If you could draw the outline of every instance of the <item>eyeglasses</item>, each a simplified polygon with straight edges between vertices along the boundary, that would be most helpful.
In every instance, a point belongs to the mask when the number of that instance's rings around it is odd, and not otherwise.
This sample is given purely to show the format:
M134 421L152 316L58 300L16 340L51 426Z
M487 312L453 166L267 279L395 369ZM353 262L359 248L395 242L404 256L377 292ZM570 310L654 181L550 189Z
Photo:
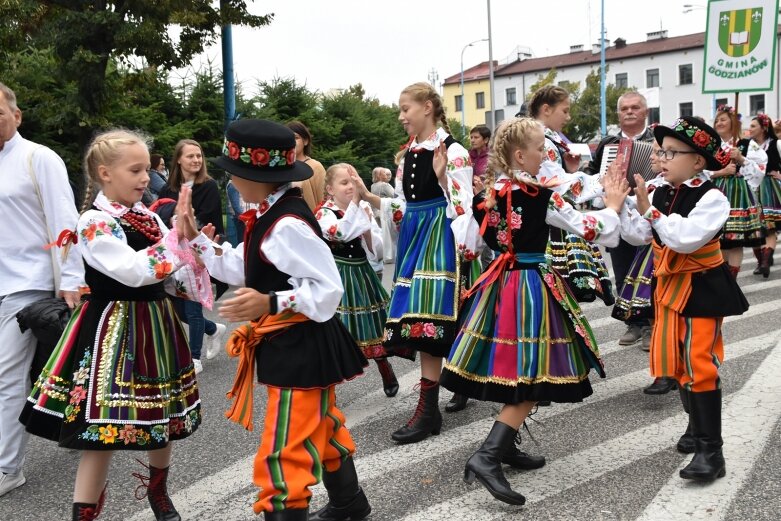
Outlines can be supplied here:
M699 152L691 151L667 150L660 149L654 152L657 158L661 159L665 159L669 161L673 160L677 154L696 154Z

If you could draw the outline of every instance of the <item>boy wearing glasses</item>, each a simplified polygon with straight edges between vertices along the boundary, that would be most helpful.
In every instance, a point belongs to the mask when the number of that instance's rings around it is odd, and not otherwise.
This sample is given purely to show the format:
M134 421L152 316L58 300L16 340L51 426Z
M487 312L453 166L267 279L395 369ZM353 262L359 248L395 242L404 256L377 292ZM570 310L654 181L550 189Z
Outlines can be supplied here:
M651 372L654 377L674 377L679 383L684 408L689 415L689 423L677 446L679 451L695 454L692 460L680 473L681 478L702 481L712 481L726 474L722 451L721 422L721 391L718 370L723 358L723 342L721 328L723 317L743 314L748 308L748 303L724 261L719 242L721 230L729 215L730 205L726 197L712 184L704 170L721 170L730 158L721 150L721 138L710 126L693 117L681 117L671 127L657 126L654 131L664 181L653 192L650 199L646 183L636 174L636 208L625 207L621 215L621 236L632 245L651 244L654 254L654 321L650 355Z

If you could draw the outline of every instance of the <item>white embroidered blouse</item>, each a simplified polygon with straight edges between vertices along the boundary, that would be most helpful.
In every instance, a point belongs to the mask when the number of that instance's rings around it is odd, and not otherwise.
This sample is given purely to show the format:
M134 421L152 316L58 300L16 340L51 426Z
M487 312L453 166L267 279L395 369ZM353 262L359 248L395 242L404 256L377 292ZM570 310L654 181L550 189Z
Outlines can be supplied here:
M139 202L131 208L135 211L154 217L164 237L158 243L144 249L136 251L128 245L125 233L117 220L132 209L109 199L100 191L94 202L95 209L88 210L80 216L77 226L78 250L87 265L129 287L139 287L158 283L170 277L174 279L172 284L166 280L166 291L173 295L198 301L202 295L192 294L192 271L180 270L183 266L196 266L193 254L209 249L211 243L205 235L201 234L191 242L177 237L175 230L169 230L159 217Z
M373 261L381 260L383 256L383 249L382 232L375 219L371 217L372 213L371 206L367 201L361 201L357 206L352 200L341 218L337 218L338 207L330 198L321 207L315 216L319 223L324 236L328 241L347 242L361 236L361 245L365 251L368 260ZM366 238L366 232L370 232L368 242Z
M707 244L721 229L729 217L730 207L729 201L720 190L713 188L704 194L686 218L676 213L666 215L651 205L647 211L641 215L627 203L620 214L621 222L621 235L624 240L633 245L649 244L653 240L652 229L656 231L662 242L676 252L687 254L695 251ZM682 184L695 188L709 179L709 173L701 172ZM671 184L663 180L656 189L663 189Z
M331 252L325 241L304 221L295 217L286 216L276 222L260 246L260 253L279 270L289 275L290 290L276 292L277 310L282 311L288 309L301 313L317 322L325 322L333 317L343 295L343 286ZM232 285L243 286L245 282L244 259L244 242L233 248L228 242L221 246L215 245L200 256L213 277ZM258 218L267 212L293 185L288 183L269 195L257 212ZM221 255L215 254L215 248L223 250Z

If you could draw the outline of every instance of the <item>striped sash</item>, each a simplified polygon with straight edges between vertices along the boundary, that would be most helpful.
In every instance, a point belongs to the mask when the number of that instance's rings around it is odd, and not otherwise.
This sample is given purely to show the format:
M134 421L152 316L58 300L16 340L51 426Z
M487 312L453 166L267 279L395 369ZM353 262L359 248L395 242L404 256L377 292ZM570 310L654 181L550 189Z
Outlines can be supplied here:
M230 420L240 424L249 431L253 431L253 401L255 357L255 348L265 336L270 333L284 329L298 323L311 320L303 314L287 311L276 315L263 315L257 320L241 326L233 331L226 345L226 349L230 357L239 357L236 375L231 390L227 393L227 397L234 400L230 408L225 414Z
M718 267L724 262L718 239L714 239L698 250L690 254L678 253L667 247L662 247L654 240L652 245L654 254L654 273L657 283L654 295L655 311L655 321L653 329L650 360L651 372L654 377L676 377L679 362L677 353L679 316L687 302L692 290L691 274Z

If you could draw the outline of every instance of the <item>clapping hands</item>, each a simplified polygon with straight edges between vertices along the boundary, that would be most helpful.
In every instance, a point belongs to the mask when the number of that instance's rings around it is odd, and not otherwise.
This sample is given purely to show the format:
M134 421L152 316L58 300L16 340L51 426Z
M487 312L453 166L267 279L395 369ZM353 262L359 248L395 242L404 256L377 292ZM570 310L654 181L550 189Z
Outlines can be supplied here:
M192 189L187 186L182 186L180 192L175 211L176 218L175 223L175 227L178 237L183 237L190 241L195 239L199 234L196 224L194 213L192 206Z

